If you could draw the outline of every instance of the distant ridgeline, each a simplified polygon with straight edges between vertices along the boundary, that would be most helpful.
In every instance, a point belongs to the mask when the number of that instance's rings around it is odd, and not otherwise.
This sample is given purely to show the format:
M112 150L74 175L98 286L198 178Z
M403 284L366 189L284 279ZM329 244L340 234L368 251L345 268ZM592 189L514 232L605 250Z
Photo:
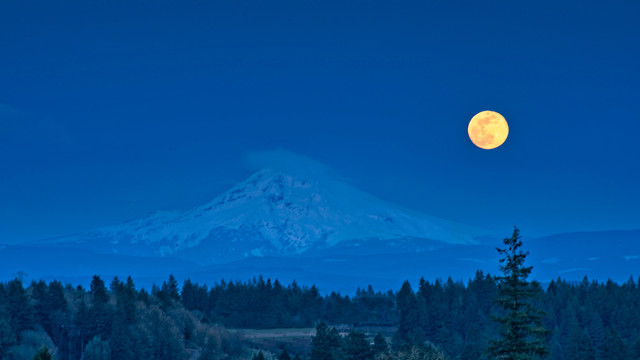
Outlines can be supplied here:
M80 359L89 353L116 354L118 359L164 359L246 357L248 349L244 340L225 328L267 328L312 327L320 321L336 326L363 330L369 328L387 328L391 346L395 348L428 341L452 358L483 359L489 339L497 337L497 329L490 316L499 312L492 300L497 289L495 278L479 272L466 285L452 280L429 282L421 280L415 292L407 281L399 291L376 292L370 286L351 297L333 293L322 296L315 287L300 287L295 282L286 285L260 277L249 282L222 282L209 287L186 280L181 288L173 276L150 292L137 290L130 276L125 283L115 277L108 288L100 277L94 276L89 290L57 282L33 282L25 289L19 279L0 284L0 359L30 359L43 344L54 351L57 359ZM538 306L546 311L545 325L553 331L548 340L552 359L635 359L640 357L640 281L629 280L623 284L590 282L586 280L579 284L571 284L559 279L551 282L545 290L533 283L539 294ZM296 355L308 357L308 352ZM377 334L366 333L371 338Z

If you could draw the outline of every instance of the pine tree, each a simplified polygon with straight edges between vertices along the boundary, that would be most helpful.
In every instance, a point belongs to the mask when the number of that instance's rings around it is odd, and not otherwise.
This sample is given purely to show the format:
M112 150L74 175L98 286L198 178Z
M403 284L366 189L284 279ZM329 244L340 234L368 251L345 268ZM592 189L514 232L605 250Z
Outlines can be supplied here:
M500 269L504 276L497 277L498 283L498 295L495 302L504 310L504 315L495 317L495 321L502 325L500 333L500 339L491 341L489 353L494 359L517 360L543 359L548 353L548 349L544 339L548 333L542 322L543 312L537 309L533 303L536 294L535 289L527 279L533 267L523 266L528 252L524 253L521 249L522 243L519 229L515 227L511 237L504 239L505 249L496 249L503 257L500 261Z
M94 275L91 282L90 287L90 293L92 297L94 304L104 304L109 300L109 296L104 282L98 275Z
M378 333L374 339L374 341L372 349L374 353L374 356L377 355L381 354L386 355L389 351L388 343L387 342L383 336L379 333Z
M426 318L426 306L423 297L416 297L408 281L405 281L402 286L396 297L397 306L400 312L400 317L398 330L393 340L393 348L397 350L400 349L408 349L411 345L422 344L426 339L423 326L427 323Z
M15 343L16 339L15 334L11 328L8 318L5 313L0 307L0 359L3 359L5 354L10 346Z
M109 299L109 295L103 280L98 276L94 274L90 287L90 293L92 301L92 306L88 309L87 316L87 321L89 328L88 334L90 338L96 335L105 334L110 332L110 328L112 321L112 314L111 307L108 303Z
M180 301L179 287L177 281L173 275L174 274L170 274L169 278L168 287L168 294L170 298L176 301Z
M118 295L118 308L124 312L125 318L127 324L135 324L135 317L136 305L135 303L137 295L134 283L130 275L127 279L126 284L123 285L121 290Z
M320 322L316 327L316 333L312 340L311 356L310 357L311 360L336 360L341 358L341 351L342 343L340 335L335 328L328 326L325 322Z
M35 313L33 308L30 303L30 299L23 286L21 280L15 279L7 283L6 296L6 310L9 317L9 322L11 327L17 336L17 340L20 341L21 331L32 328L35 322Z
M619 332L612 328L607 331L604 342L603 347L602 359L607 360L618 360L629 359L629 353L628 349L626 345L623 341Z
M92 326L88 308L84 300L81 300L78 306L78 309L73 320L74 327L77 332L77 336L81 347L85 344L88 339L91 339Z
M134 345L132 339L133 337L129 328L126 322L126 315L122 312L117 312L113 320L112 327L111 336L108 342L110 346L111 360L130 360L135 359Z
M182 303L185 308L189 310L193 310L196 309L196 299L197 283L195 287L190 280L191 279L186 279L183 284L182 291L181 290Z
M119 293L124 286L124 284L119 279L117 276L115 276L110 284L109 288L112 293Z
M86 346L82 359L85 360L111 360L111 352L110 347L108 341L103 341L99 336L95 336L97 337L92 338Z
M54 358L53 357L49 349L45 346L44 346L34 355L33 360L51 360Z
M280 360L291 360L291 358L289 354L286 349L283 349L281 353L278 357L277 359Z
M373 350L371 348L366 338L364 333L352 330L351 330L347 336L344 340L343 349L344 347L344 360L372 360L374 356Z
M572 324L572 325L569 331L569 336L565 350L566 355L565 360L595 360L595 352L588 335L584 329L580 328L578 324Z

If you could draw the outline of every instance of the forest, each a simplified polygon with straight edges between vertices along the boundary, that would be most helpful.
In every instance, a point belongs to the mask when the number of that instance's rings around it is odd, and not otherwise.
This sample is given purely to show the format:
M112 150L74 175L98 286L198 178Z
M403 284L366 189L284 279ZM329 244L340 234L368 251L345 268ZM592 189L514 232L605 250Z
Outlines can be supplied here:
M490 340L498 337L498 326L492 317L501 312L494 301L498 287L496 277L478 271L475 277L465 283L450 279L430 282L421 278L414 289L407 280L398 291L376 291L370 286L359 290L352 296L333 293L323 294L314 286L300 286L295 282L286 285L261 277L245 282L220 281L209 287L186 280L181 286L173 276L152 290L137 289L131 276L124 281L115 277L108 286L99 276L94 276L88 289L59 282L34 281L25 287L20 279L0 283L0 359L32 359L44 346L57 360L98 359L232 359L276 357L322 360L426 358L426 348L434 359L486 359ZM574 285L559 278L543 286L535 281L530 284L537 294L534 302L544 313L544 324L550 331L546 338L550 359L640 359L640 279L631 278L623 284L585 280ZM231 329L244 328L292 328L316 327L316 334L307 352L290 354L284 349L250 349L240 334ZM386 338L361 330L372 326L393 329L392 335Z

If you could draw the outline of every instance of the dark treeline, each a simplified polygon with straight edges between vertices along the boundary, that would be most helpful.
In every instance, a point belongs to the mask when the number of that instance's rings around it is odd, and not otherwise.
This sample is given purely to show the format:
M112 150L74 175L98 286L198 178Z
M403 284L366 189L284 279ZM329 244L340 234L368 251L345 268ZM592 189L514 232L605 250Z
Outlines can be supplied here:
M294 283L285 287L277 281L259 279L248 282L222 282L210 288L186 281L182 290L182 300L185 308L200 311L213 321L232 327L264 328L287 327L308 327L321 320L334 325L349 325L357 327L362 324L397 325L398 329L391 344L398 351L426 341L435 344L451 358L468 359L485 359L489 340L498 337L498 329L491 317L500 313L494 301L497 289L496 278L478 271L475 278L466 283L450 280L429 282L421 279L415 290L406 281L398 292L376 292L370 287L366 290L358 290L354 298L333 293L322 297L315 287L301 288ZM622 284L609 281L602 283L585 280L577 285L559 279L551 282L545 291L536 281L531 284L538 294L536 306L548 313L544 318L545 326L552 331L547 340L550 350L550 359L607 359L640 359L640 278L636 283L632 278Z
M31 359L43 344L53 350L58 360L97 359L210 359L242 357L242 340L232 335L225 327L251 328L312 327L322 321L333 326L358 328L362 325L396 326L397 330L389 343L393 354L410 354L417 344L432 344L450 359L485 359L489 340L497 336L497 327L491 316L500 313L494 302L497 285L494 277L478 272L474 278L466 283L451 280L430 282L422 280L413 289L407 281L398 291L378 292L369 287L351 297L334 293L322 295L316 287L300 287L295 283L284 285L261 277L248 282L221 282L209 287L186 280L181 287L172 275L162 286L154 286L150 292L136 289L130 277L124 282L116 278L107 286L97 275L87 290L58 282L34 282L25 288L19 279L0 284L0 359ZM552 281L544 290L537 282L532 284L538 294L537 305L546 312L545 326L552 331L547 339L552 359L640 359L640 281L629 280L623 284L590 282L585 280L579 285L560 280ZM361 334L352 334L353 340L362 345ZM356 352L374 356L376 351ZM315 358L312 351L301 357Z
M358 289L354 297L345 296L332 292L331 294L322 296L316 287L299 287L295 281L285 287L278 281L265 280L261 277L247 282L221 282L209 288L205 285L194 284L187 279L184 283L181 294L182 302L185 308L202 312L213 322L221 323L228 327L241 328L313 327L320 319L333 324L379 324L394 325L398 322L399 314L395 305L395 294L392 290L385 293L375 292L370 286L365 290ZM165 282L160 289L154 288L151 293L160 294L167 291L168 286Z
M590 282L585 278L581 284L573 284L560 279L550 282L545 292L536 281L531 284L537 293L536 306L546 312L544 319L545 327L551 330L547 340L550 351L549 359L586 360L640 359L640 279L636 282L632 279L620 285L610 281L604 283ZM406 281L397 295L397 303L400 313L399 327L392 344L400 348L425 341L434 343L452 359L485 359L489 340L498 337L498 326L491 317L501 313L494 302L497 286L494 278L478 272L473 280L469 281L466 287L460 282L449 280L445 283L431 283L421 280L416 292Z
M88 291L80 287L64 286L56 280L47 284L43 281L33 282L25 289L19 279L0 284L0 359L17 360L50 358L46 355L50 353L58 360L111 360L156 359L217 359L240 354L241 341L222 327L208 323L195 312L185 310L181 303L177 283L172 276L161 297L136 289L130 276L125 283L114 277L108 289L100 277L94 276Z

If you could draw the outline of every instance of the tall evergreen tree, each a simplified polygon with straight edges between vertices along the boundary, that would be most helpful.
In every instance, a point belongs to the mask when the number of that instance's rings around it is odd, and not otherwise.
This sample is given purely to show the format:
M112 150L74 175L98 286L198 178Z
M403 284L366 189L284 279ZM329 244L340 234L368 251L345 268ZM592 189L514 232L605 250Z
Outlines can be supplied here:
M34 316L35 314L33 308L30 303L30 299L23 286L21 280L15 279L7 283L6 296L6 310L9 317L10 326L16 334L19 342L22 331L33 327L35 321Z
M500 270L504 275L498 277L498 295L495 302L505 312L500 316L496 316L495 321L502 325L500 332L500 339L491 341L489 353L494 359L515 360L528 360L544 358L548 353L548 349L544 339L548 333L543 324L542 319L544 313L535 307L533 303L536 294L535 289L527 279L533 267L523 265L528 254L521 250L522 244L519 228L515 227L511 237L504 239L505 248L497 249L498 253L503 256L500 260Z
M311 360L337 360L343 357L341 355L342 341L340 336L335 328L328 326L325 322L320 322L316 327L316 333L312 340L311 356L310 357Z
M369 343L366 338L364 333L352 330L351 330L344 340L343 348L344 352L344 360L373 360L374 354Z
M132 339L133 335L127 325L126 315L122 312L117 312L113 320L111 336L108 342L110 347L111 359L114 360L131 360L135 359L135 353Z
M137 295L134 283L130 275L127 279L126 284L123 285L117 296L118 309L124 313L125 319L127 324L133 324L135 321L135 315L136 307L135 303Z
M256 354L254 354L253 359L254 360L265 360L264 352L260 351Z
M168 284L168 296L172 299L176 301L180 301L180 296L178 283L173 274L170 274Z
M15 334L11 328L8 318L4 313L3 309L0 308L0 359L3 359L5 354L10 346L17 340Z
M112 320L111 308L108 303L109 299L109 294L103 280L98 275L94 275L90 287L90 293L92 300L92 305L88 312L89 335L91 337L102 334L109 333Z
M595 351L590 340L588 335L585 330L579 327L578 324L573 324L569 330L569 334L568 343L565 347L565 360L595 360Z
M92 297L94 304L104 304L109 300L109 296L104 282L98 275L94 275L91 282L90 287L90 293Z
M82 359L85 360L111 360L111 352L110 347L108 341L103 341L100 336L96 336L90 340L85 349Z
M622 339L620 333L612 328L608 330L604 341L602 355L602 359L607 360L617 360L630 359L628 348Z
M45 346L44 346L34 355L33 360L51 360L54 358L53 357L49 349Z
M281 353L278 357L277 359L280 360L291 360L291 358L289 354L286 349L283 349Z
M393 345L394 349L407 349L413 345L420 344L426 340L423 327L427 322L425 319L426 316L425 311L424 297L417 298L412 289L408 281L405 281L402 286L396 297L397 305L400 312L400 317L398 330L393 340Z
M386 355L389 351L388 343L387 342L383 336L379 333L378 333L374 339L372 349L374 353L374 356L382 354L382 355Z

